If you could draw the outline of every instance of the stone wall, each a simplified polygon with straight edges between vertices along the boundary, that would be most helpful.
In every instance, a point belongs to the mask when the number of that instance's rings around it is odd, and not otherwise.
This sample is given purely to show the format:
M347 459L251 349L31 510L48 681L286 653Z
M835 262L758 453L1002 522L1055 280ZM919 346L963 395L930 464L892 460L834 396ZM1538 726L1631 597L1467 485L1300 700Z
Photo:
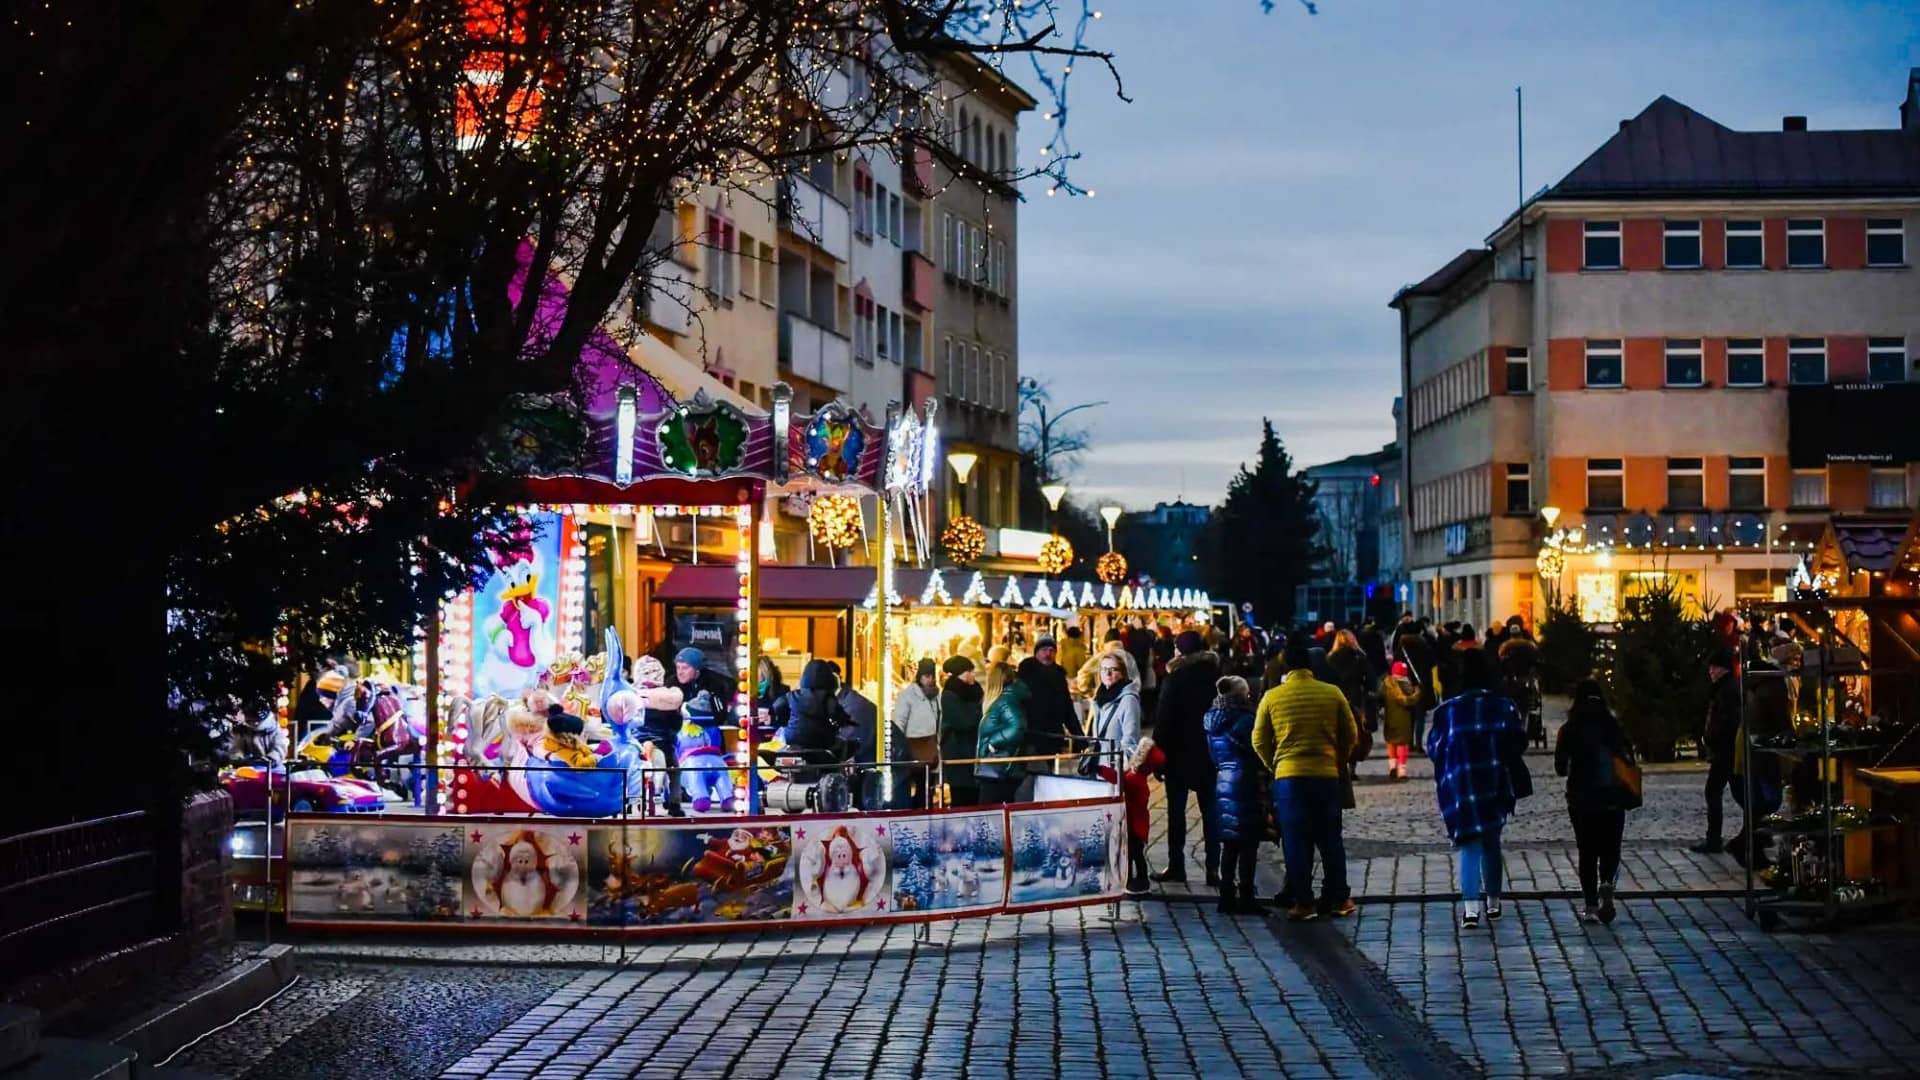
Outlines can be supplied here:
M234 925L229 838L232 832L233 816L231 797L222 789L191 798L183 812L180 843L179 933L189 954L233 940Z

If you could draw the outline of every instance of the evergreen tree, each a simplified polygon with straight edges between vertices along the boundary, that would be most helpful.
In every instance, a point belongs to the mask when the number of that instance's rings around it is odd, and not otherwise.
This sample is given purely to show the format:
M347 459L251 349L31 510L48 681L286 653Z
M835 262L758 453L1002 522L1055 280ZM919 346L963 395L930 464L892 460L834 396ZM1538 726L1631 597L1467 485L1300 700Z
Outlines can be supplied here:
M1214 595L1237 603L1252 602L1256 619L1265 622L1292 618L1295 588L1309 579L1328 551L1317 539L1318 527L1313 500L1318 484L1294 471L1293 463L1269 419L1263 419L1263 432L1255 465L1250 471L1244 463L1229 485L1227 495L1213 521Z
M901 872L897 885L897 895L904 898L910 897L913 901L912 909L923 910L932 905L933 874L917 855Z
M1042 868L1047 860L1047 850L1044 839L1036 826L1030 821L1023 830L1019 840L1016 860L1019 867L1030 871Z
M1004 856L1004 843L999 828L984 818L975 818L972 824L972 854L977 859L996 859Z

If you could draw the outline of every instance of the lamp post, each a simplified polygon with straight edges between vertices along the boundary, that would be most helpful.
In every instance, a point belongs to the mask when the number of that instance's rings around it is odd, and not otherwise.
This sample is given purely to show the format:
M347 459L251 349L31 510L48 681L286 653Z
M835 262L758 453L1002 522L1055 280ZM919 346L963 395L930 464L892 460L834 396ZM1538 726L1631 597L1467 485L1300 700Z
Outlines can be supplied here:
M1561 514L1560 508L1552 505L1541 506L1539 513L1547 531L1542 548L1536 559L1536 566L1541 576L1549 608L1557 608L1559 600L1560 577L1565 568L1565 554L1562 548L1565 536L1554 528Z
M1108 552L1113 551L1113 532L1119 518L1123 512L1122 507L1110 504L1100 508L1099 512L1107 527L1107 536Z
M1067 491L1067 485L1061 482L1055 481L1042 486L1040 490L1048 503L1050 511L1057 512L1060 503Z
M966 512L965 495L965 487L972 471L979 459L979 455L970 451L956 450L948 453L947 460L954 471L959 487L954 502L963 516ZM955 514L949 513L950 520Z

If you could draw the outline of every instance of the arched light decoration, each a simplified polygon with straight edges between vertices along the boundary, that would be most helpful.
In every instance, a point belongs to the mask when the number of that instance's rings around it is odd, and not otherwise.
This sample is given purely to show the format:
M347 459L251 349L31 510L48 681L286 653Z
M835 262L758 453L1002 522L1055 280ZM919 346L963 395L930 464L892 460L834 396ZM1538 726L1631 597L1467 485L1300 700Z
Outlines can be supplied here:
M1032 607L1041 608L1052 607L1055 602L1048 582L1043 578L1038 582L1031 595L1029 602Z
M1097 603L1093 582L1083 583L1079 604L1082 607L1092 607ZM1103 603L1107 606L1111 606L1111 594L1109 589L1106 598L1097 602Z
M992 604L992 599L986 591L983 572L976 570L972 574L962 594L960 602L963 605L973 605L988 606Z
M937 603L948 606L953 602L944 580L944 572L936 567L930 573L919 602L923 605L931 605Z
M1056 605L1064 609L1072 609L1077 605L1074 585L1070 582L1061 582Z
M1129 585L1122 585L1115 606L1121 609L1130 609L1135 608L1133 588Z
M1021 606L1024 602L1023 595L1016 576L1009 575L1002 593L998 601L1001 606Z

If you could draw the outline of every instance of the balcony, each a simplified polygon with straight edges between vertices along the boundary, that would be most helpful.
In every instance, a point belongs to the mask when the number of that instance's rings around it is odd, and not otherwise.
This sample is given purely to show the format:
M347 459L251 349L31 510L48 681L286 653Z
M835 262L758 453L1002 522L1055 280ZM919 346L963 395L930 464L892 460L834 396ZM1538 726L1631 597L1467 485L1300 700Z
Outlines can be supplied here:
M798 238L816 246L835 259L844 262L848 261L851 248L851 227L849 211L838 199L799 176L787 176L780 181L778 203L780 225Z
M932 151L926 146L911 142L906 145L907 157L902 163L902 181L910 192L922 198L932 198L937 191Z
M902 253L903 265L903 298L909 306L922 311L933 311L937 295L938 269L926 255L916 251L906 251Z
M781 369L795 376L842 393L851 391L851 344L848 339L815 324L798 314L788 312L781 315L778 344L778 358Z

